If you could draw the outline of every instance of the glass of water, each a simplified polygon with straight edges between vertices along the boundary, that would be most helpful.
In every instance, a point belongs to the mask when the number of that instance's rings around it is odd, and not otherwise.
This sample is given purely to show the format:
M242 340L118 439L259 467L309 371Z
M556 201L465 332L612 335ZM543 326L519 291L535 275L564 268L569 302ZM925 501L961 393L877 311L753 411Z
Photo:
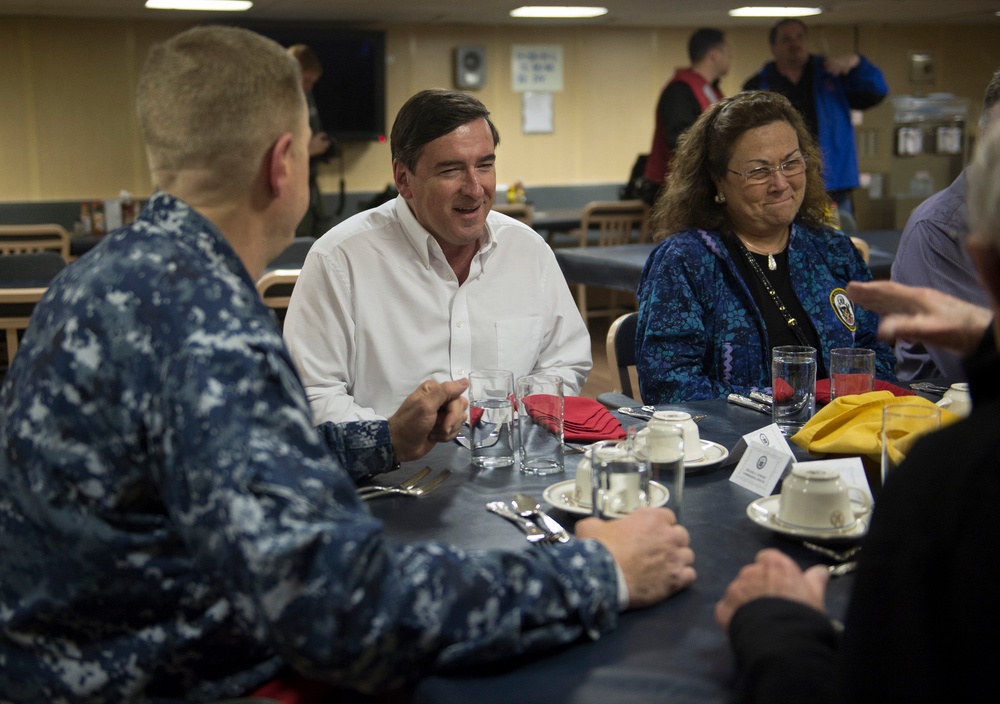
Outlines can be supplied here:
M815 413L815 392L817 361L815 348L808 346L779 346L772 349L772 392L773 396L772 419L784 435L790 436L798 432Z
M523 472L530 474L545 475L562 473L564 469L563 440L564 430L564 408L563 381L559 377L539 374L520 378L517 383L518 417L520 436L520 465Z
M513 466L515 459L513 436L514 395L513 373L503 370L482 370L469 374L470 421L471 433L472 462L476 467L489 468Z

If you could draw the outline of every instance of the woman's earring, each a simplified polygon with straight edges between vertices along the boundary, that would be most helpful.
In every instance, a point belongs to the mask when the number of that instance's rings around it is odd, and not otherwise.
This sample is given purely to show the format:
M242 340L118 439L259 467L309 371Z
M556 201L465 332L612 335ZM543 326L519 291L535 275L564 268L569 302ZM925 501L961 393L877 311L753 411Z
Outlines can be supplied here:
M714 203L721 205L726 203L726 197L721 193L717 193L714 197Z

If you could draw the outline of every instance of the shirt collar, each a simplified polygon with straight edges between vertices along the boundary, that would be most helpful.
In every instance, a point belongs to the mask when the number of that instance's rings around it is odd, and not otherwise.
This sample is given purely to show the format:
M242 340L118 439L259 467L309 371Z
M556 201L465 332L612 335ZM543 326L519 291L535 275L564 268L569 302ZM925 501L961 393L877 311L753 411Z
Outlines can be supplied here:
M424 266L429 266L432 255L441 260L445 259L442 249L436 239L417 220L403 196L398 195L395 202L395 209L404 235ZM486 258L496 249L496 240L492 224L487 220L485 233L480 239L480 246L476 256Z

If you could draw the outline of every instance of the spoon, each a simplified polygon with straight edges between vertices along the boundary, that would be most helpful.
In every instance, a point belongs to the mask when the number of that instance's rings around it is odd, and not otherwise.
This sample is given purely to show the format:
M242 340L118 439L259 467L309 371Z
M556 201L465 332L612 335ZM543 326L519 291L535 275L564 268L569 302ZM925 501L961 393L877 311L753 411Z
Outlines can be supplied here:
M521 517L531 519L540 524L543 529L549 534L549 541L568 542L570 538L569 533L557 522L541 509L541 505L534 498L522 493L517 493L511 502L514 509Z

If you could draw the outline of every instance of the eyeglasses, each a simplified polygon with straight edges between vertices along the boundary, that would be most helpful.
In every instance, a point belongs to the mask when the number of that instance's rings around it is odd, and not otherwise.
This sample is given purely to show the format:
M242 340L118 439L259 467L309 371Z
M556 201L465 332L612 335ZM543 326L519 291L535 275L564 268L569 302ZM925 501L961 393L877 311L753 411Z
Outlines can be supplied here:
M732 173L742 176L747 183L759 185L766 183L779 171L786 178L798 175L804 172L806 163L805 157L798 157L784 162L777 166L762 166L754 168L744 172L726 169Z

